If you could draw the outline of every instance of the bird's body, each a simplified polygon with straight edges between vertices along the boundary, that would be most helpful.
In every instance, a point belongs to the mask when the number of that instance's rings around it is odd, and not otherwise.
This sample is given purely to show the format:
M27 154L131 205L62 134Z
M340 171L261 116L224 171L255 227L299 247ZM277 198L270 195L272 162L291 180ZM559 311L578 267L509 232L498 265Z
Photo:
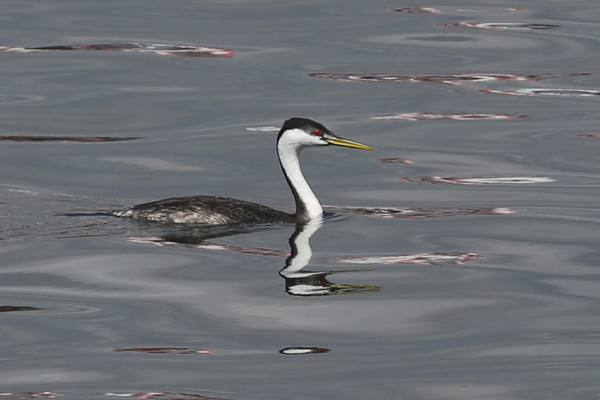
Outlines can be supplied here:
M374 149L369 146L336 136L319 122L297 117L286 120L277 137L277 151L281 167L296 202L296 214L286 213L260 204L224 197L203 195L171 198L137 205L127 209L117 211L113 214L117 216L164 223L181 223L211 225L262 223L274 224L306 222L322 215L323 211L317 198L306 181L301 171L298 155L303 148L313 146L335 145L363 149Z
M181 223L215 225L220 225L236 223L254 223L258 222L277 223L292 223L296 221L294 214L284 212L256 203L221 196L195 195L197 196L176 197L140 204L125 210L115 212L117 216L126 217L164 223Z

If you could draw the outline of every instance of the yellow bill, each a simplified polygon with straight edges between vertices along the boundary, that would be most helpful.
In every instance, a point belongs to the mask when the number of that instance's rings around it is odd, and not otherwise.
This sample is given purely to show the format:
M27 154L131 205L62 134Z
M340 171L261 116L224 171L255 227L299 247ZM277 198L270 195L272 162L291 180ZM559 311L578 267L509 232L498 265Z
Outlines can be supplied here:
M353 148L371 150L376 150L376 148L357 142L339 137L334 137L330 138L322 138L328 143L334 145Z

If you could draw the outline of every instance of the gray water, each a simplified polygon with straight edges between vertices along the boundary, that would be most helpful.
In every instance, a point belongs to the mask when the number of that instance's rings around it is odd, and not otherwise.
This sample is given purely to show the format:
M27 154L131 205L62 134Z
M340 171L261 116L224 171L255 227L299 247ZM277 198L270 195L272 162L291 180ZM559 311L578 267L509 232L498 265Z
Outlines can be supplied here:
M600 4L595 1L474 2L423 4L436 10L396 10L421 4L380 1L214 1L6 1L0 17L0 45L12 49L0 54L0 286L0 399L50 398L79 399L122 397L185 399L597 399L600 395L600 266L598 261L599 127ZM335 207L338 214L307 235L313 256L293 274L317 277L316 281L286 281L286 258L295 226L276 227L205 240L192 229L141 224L111 217L106 211L150 200L193 194L221 194L290 210L294 208L274 153L276 129L291 115L317 119L338 134L379 148L376 152L336 148L307 149L301 156L306 176L324 204ZM233 57L188 57L144 51L83 50L24 52L17 48L127 43L231 48ZM371 214L342 210L338 207L366 207Z

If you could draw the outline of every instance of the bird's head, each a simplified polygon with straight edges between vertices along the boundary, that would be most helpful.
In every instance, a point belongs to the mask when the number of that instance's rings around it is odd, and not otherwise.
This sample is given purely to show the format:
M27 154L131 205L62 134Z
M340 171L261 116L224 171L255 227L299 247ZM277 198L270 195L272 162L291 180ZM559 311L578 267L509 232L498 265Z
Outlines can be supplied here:
M361 149L376 150L373 147L354 141L336 136L327 128L318 122L306 118L294 117L285 121L278 135L278 142L284 142L288 146L300 149L310 146L318 146L333 145Z

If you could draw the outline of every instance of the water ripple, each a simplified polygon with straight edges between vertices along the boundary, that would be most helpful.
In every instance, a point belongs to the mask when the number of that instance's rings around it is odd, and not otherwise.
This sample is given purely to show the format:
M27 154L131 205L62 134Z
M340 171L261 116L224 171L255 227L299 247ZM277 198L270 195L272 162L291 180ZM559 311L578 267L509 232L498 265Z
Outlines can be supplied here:
M595 97L600 96L600 90L588 89L583 89L543 88L519 88L521 89L503 90L480 89L480 91L484 93L509 95L518 96L526 96L571 97Z
M479 14L502 13L512 13L516 11L527 11L523 8L514 8L498 7L484 6L462 7L445 6L425 7L418 6L416 7L408 7L395 9L394 11L399 13L420 14L457 14L461 15L468 14Z
M363 265L378 264L388 265L389 264L407 264L430 265L455 264L462 264L479 259L482 256L473 252L431 252L433 253L410 254L363 257L347 257L337 260L342 263L359 264Z
M451 120L462 121L485 120L512 120L516 119L529 118L529 115L496 114L484 113L442 113L420 112L412 112L408 113L400 113L388 115L379 115L371 118L377 120L401 120L412 121L435 120Z
M0 94L0 104L4 105L11 104L24 103L40 101L46 100L46 96L39 95L23 94Z
M97 51L114 51L151 53L161 55L189 57L234 57L233 50L214 47L181 45L159 44L127 43L123 44L119 43L111 43L109 44L62 45L33 47L14 47L0 46L0 52L9 53L35 53L51 51L70 51L74 50Z
M440 27L451 28L472 28L494 30L537 30L552 29L559 28L559 25L547 24L519 23L485 23L463 22L453 22L449 23L444 23L436 25Z
M367 82L390 83L441 83L451 85L455 85L467 83L475 83L501 81L537 81L556 78L583 76L589 76L594 74L585 72L587 73L558 73L521 74L481 73L460 74L418 75L371 74L349 73L313 73L309 74L310 77L329 80L349 82Z
M454 177L424 176L422 177L404 177L398 178L404 182L433 183L447 183L451 184L474 185L501 184L534 184L554 182L555 179L547 177L531 177L523 176L501 177L468 177L464 178Z
M125 141L139 139L139 137L91 137L69 136L38 136L20 135L18 136L0 136L0 141L23 142L78 142L87 143L108 142Z

